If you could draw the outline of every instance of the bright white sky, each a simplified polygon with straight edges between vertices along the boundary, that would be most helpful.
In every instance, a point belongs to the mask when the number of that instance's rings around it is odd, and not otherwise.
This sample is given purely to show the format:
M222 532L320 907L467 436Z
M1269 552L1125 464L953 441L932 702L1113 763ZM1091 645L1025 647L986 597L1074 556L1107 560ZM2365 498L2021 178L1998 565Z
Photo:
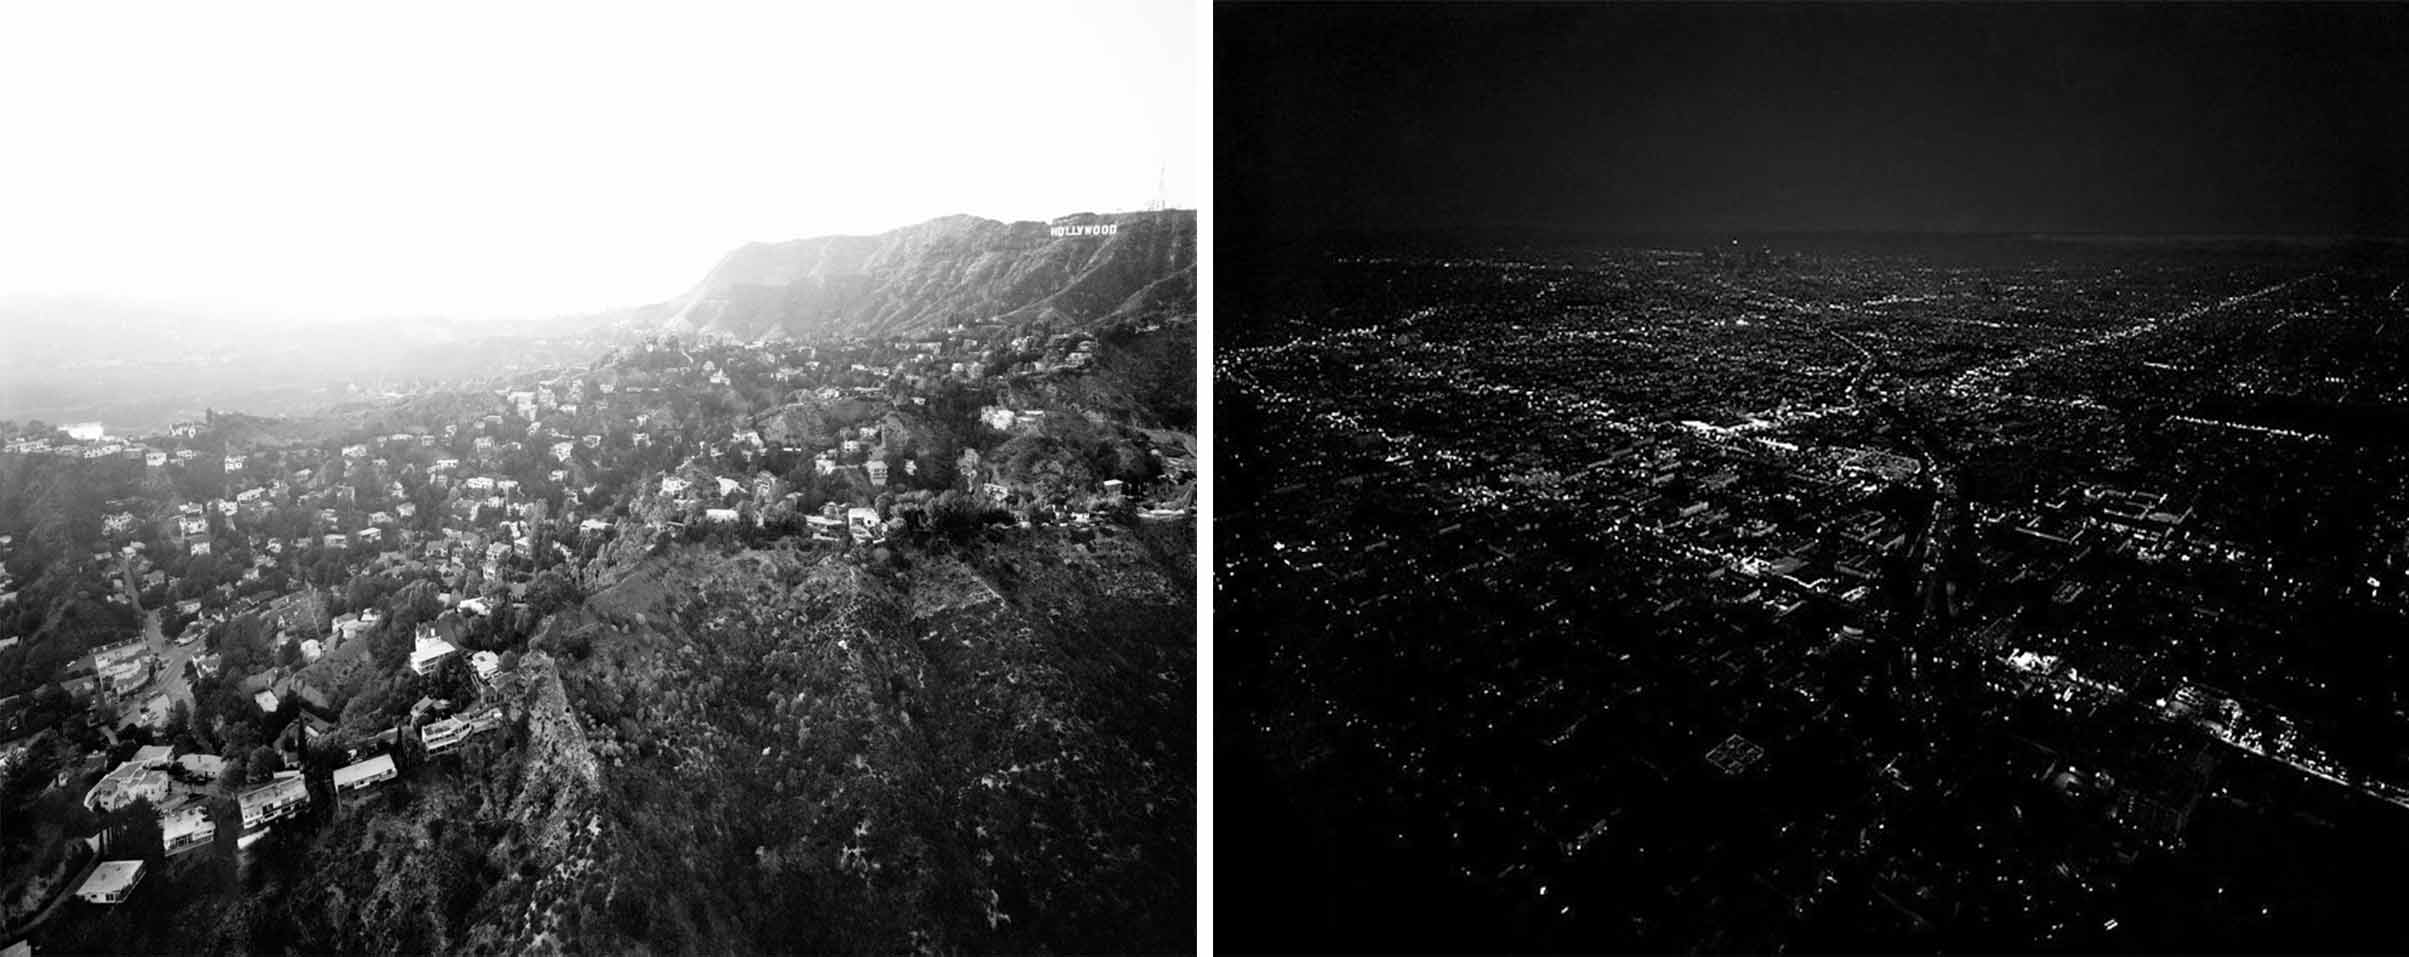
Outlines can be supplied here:
M877 232L956 212L1009 220L1141 208L1154 198L1159 170L1173 207L1196 205L1196 16L1189 0L1055 0L921 4L847 0L756 4L656 3L637 9L586 4L0 3L0 293L93 295L290 315L551 315L660 301L686 290L727 250L746 241Z

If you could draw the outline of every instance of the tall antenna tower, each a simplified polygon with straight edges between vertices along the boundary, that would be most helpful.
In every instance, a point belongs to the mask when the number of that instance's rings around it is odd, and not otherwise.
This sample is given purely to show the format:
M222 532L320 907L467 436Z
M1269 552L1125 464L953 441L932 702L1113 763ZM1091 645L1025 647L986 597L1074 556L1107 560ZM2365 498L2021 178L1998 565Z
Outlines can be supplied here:
M1167 194L1165 186L1165 167L1158 166L1158 182L1154 197L1147 209L1150 212L1161 212L1167 208Z

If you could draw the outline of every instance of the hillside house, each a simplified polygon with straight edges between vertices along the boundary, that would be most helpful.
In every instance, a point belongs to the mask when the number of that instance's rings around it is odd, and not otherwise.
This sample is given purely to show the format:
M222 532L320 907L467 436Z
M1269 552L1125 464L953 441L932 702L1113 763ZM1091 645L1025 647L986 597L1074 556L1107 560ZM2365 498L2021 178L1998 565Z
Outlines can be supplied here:
M501 717L499 711L486 711L474 715L449 717L428 723L421 730L421 739L430 755L443 753L457 747L471 736L500 726Z
M876 508L856 507L848 510L846 514L846 523L856 543L868 544L883 537L883 524Z
M445 659L456 653L458 649L448 641L429 633L421 633L417 638L410 660L410 667L413 672L422 676L429 674Z
M204 807L194 806L160 815L159 822L165 855L172 857L209 844L214 837L215 829Z
M297 771L282 771L270 783L243 793L238 798L243 830L255 830L269 823L292 815L307 807L310 801L309 793L301 773Z
M155 805L165 800L168 793L169 779L165 773L135 760L129 760L121 763L89 789L83 800L85 807L93 811L103 813L116 810L139 800L146 800Z
M142 860L115 860L101 862L75 891L76 898L90 904L113 905L124 901L145 875L146 865Z
M397 768L390 754L376 756L336 769L333 773L333 786L338 795L361 791L397 777Z

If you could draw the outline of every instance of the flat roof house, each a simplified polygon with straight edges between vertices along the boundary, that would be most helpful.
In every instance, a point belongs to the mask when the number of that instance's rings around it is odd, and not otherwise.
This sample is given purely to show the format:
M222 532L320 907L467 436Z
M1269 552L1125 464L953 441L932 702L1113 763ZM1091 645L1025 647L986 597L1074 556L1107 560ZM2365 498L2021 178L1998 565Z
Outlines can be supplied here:
M490 682L501 669L500 657L489 650L480 650L471 655L471 663L479 680Z
M333 774L334 789L339 793L346 793L365 789L397 777L396 766L390 754L375 756L338 769Z
M497 728L501 723L500 711L489 710L467 715L449 717L425 724L421 730L421 740L430 755L442 753L456 747L472 735Z
M427 675L444 660L457 652L457 648L445 639L431 636L419 636L410 660L410 669L421 676Z
M140 860L102 861L75 893L78 898L89 903L111 905L124 901L145 874L145 863Z
M107 812L126 806L139 799L157 804L167 797L169 781L165 773L130 760L120 764L91 788L84 797L84 804L88 809L98 812Z
M280 772L280 776L270 783L243 793L239 799L244 830L253 830L273 821L289 816L308 806L309 796L305 782L298 772Z
M164 851L170 857L210 844L214 836L214 827L204 808L196 806L161 815L160 822Z

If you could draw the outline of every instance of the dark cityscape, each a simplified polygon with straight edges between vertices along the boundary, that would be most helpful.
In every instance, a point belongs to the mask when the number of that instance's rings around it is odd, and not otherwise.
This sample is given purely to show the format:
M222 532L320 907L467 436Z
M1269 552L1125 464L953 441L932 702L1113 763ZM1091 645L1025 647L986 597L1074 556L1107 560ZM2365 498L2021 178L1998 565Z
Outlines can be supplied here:
M2386 873L2409 846L2409 710L2399 638L2409 630L2409 287L2402 90L2409 62L2401 7L1821 5L1800 9L1721 5L1224 7L1216 11L1216 913L1220 946L1233 951L2402 951Z

